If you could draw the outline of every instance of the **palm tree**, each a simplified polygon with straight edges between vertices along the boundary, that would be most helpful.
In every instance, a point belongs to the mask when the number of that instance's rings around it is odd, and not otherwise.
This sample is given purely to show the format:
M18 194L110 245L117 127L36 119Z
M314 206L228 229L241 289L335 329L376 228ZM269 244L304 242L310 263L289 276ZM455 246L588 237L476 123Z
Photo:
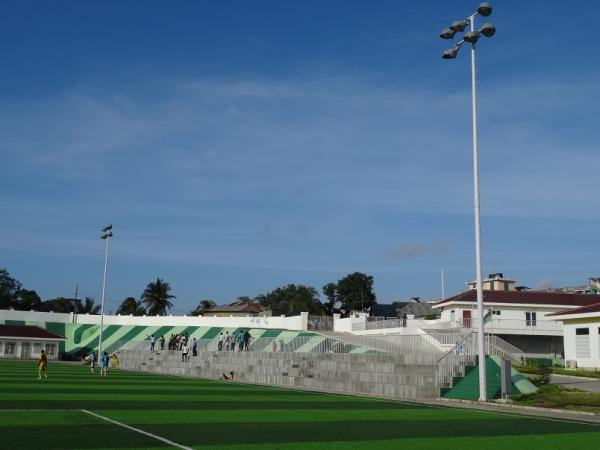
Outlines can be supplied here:
M96 305L94 299L90 297L85 297L82 307L81 313L94 314L99 314L101 310L101 305Z
M201 300L198 305L194 310L190 311L189 315L196 316L200 315L204 313L217 305L216 304L213 300Z
M157 278L156 282L150 282L141 297L141 302L145 305L148 315L166 315L167 310L174 305L168 300L176 298L175 296L169 294L171 288L167 282L165 282L159 278Z
M137 301L134 297L126 297L121 304L117 310L117 314L123 315L127 315L140 316L144 315L146 312L145 308L141 305L141 301Z

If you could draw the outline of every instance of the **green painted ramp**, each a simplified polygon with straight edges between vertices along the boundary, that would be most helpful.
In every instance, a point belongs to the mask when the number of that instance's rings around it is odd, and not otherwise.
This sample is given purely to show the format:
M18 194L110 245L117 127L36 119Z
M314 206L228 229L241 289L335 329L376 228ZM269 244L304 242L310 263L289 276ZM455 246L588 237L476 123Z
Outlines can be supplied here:
M464 377L455 381L453 387L442 391L442 398L470 400L479 400L479 372L478 365L466 369L466 373ZM501 368L501 358L497 356L488 356L486 359L486 367L487 395L488 399L496 399L501 397L501 384L500 380ZM512 391L510 395L517 395L527 393L531 393L537 391L537 387L515 369L511 368Z

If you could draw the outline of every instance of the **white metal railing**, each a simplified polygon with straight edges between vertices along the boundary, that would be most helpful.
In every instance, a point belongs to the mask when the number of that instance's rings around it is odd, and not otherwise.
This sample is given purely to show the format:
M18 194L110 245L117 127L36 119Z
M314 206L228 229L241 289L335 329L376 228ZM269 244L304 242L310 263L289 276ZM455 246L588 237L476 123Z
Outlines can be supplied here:
M329 316L316 316L308 315L308 330L321 331L333 331L333 317Z
M506 359L510 359L514 364L520 364L524 355L522 351L513 345L495 335L489 335L485 337L488 344L488 354L493 355L499 356Z
M554 332L561 333L563 329L562 323L558 321L541 319L533 320L505 319L493 317L492 319L487 319L484 323L485 331L491 333L496 333L520 331L525 333L546 332ZM478 322L478 318L467 318L456 322L460 325L466 328L477 328Z
M395 328L406 327L407 323L407 319L397 318L392 319L385 319L373 321L361 322L352 324L352 331L360 331L380 329L389 328Z

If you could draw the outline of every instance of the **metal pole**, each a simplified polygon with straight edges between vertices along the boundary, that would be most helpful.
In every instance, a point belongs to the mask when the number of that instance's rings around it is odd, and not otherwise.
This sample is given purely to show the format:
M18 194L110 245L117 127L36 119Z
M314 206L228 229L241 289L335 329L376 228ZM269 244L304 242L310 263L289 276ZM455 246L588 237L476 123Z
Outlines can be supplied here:
M481 237L480 222L480 205L479 182L478 141L477 114L476 79L476 51L475 44L471 44L471 51L472 108L473 135L474 197L474 209L476 252L476 267L477 311L478 335L479 375L480 401L487 401L486 382L486 372L484 324L482 277ZM475 31L474 16L470 17L470 27L471 31Z
M441 291L442 296L441 300L444 301L445 299L445 295L444 278L444 269L441 269Z
M103 323L104 310L105 296L106 280L108 264L109 243L110 237L107 233L105 240L106 240L106 246L104 267L103 282L101 304L101 308L100 331L99 335L98 358L98 362L102 354Z

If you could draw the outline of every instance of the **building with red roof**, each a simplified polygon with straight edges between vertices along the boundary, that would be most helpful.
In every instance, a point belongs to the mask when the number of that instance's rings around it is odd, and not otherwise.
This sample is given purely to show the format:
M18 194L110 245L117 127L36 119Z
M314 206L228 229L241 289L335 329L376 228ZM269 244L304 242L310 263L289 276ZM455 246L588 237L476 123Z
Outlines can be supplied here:
M42 328L36 326L18 325L8 325L0 324L0 358L21 359L29 359L38 358L42 348L45 352L48 359L57 359L59 355L58 349L60 343L66 341L65 337Z
M591 306L600 302L600 296L529 290L511 290L509 284L509 289L495 290L484 290L485 328L486 333L495 334L519 349L527 356L538 357L561 357L564 351L562 323L550 315L562 311ZM441 320L454 327L477 328L477 309L476 290L470 289L461 293L434 304L433 308L441 311Z
M563 336L564 354L566 366L574 368L576 367L594 370L600 369L600 298L597 296L591 296L596 298L596 303L575 308L567 309L547 315L552 319L562 322L563 328Z

